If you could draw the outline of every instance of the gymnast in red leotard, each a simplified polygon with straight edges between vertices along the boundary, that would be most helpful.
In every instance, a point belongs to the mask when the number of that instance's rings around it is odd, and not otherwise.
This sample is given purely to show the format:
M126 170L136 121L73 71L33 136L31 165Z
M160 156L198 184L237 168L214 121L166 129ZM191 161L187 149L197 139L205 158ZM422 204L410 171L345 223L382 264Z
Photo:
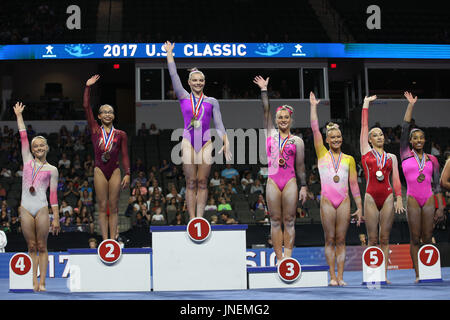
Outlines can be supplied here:
M99 213L99 224L103 240L108 239L115 239L117 235L118 215L118 204L120 188L124 189L129 186L130 180L130 167L127 144L127 135L124 131L116 129L113 125L114 118L114 109L109 105L100 105L98 118L102 124L100 127L94 118L90 103L90 87L97 82L100 76L96 75L87 80L84 92L83 105L87 119L95 154L94 184ZM122 156L122 164L124 168L125 174L122 180L119 164L119 156L120 152Z
M368 235L368 246L375 246L379 243L387 262L389 256L389 238L394 218L394 211L399 214L405 211L402 200L401 185L399 174L397 157L393 154L384 152L384 135L382 129L375 127L368 131L368 122L369 104L377 98L376 96L366 96L363 103L361 126L360 142L361 160L365 175L366 181L366 192L364 202L364 218ZM396 199L394 204L393 191L389 180L391 172ZM387 280L387 263L385 265L386 279L387 283L391 283Z

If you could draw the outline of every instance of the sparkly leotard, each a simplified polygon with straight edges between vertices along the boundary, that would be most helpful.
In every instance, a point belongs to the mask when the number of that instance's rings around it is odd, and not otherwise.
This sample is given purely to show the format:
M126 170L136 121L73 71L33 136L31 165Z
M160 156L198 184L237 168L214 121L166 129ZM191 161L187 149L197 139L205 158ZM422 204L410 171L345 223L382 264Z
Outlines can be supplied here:
M183 88L181 81L177 73L175 62L169 62L168 67L171 78L174 91L179 101L184 121L184 128L183 137L189 141L196 152L199 152L206 143L211 139L210 128L210 124L211 118L213 118L215 127L219 136L222 137L225 133L225 129L223 125L218 101L212 97L205 97L199 111L198 120L200 121L200 125L198 128L194 128L191 124L191 120L193 117L192 107L189 93Z
M436 157L432 155L423 153L422 157L427 157L425 163L422 173L424 175L424 179L421 183L417 179L420 174L419 167L413 152L409 147L409 123L405 121L403 122L400 143L400 152L403 172L407 183L407 195L415 198L420 207L423 207L429 198L433 195L433 190L436 194L441 192L439 181L439 163Z
M353 157L342 153L341 156L341 161L337 172L336 173L330 153L321 142L316 145L316 141L323 141L319 128L318 121L317 120L310 122L314 137L316 153L318 160L318 167L321 183L321 196L327 198L336 210L348 195L348 187L349 181L353 197L360 196L359 187L357 182L355 161ZM333 180L336 175L339 177L338 183Z
M295 165L296 153L296 145L294 139L290 138L286 143L286 145L283 151L283 157L285 161L284 165L280 165L278 161L280 157L279 153L280 151L278 141L275 137L269 136L266 140L266 147L268 163L268 175L275 183L278 187L281 192L289 180L296 177Z
M101 159L104 152L104 148L105 144L102 133L102 129L94 118L90 103L90 87L86 86L84 93L83 105L87 119L93 145L95 158L95 166L99 168L103 173L106 179L110 179L115 169L119 167L119 153L122 153L122 163L126 174L130 174L130 164L128 154L127 135L124 131L116 129L114 135L111 148L109 151L110 157L106 163Z
M33 167L36 172L39 167L30 151L28 138L26 130L19 130L22 145L21 149L23 161L22 191L21 202L21 206L29 212L34 218L39 210L45 207L48 207L47 194L46 196L47 189L50 185L50 202L51 206L58 206L57 192L58 178L58 171L56 167L49 164L50 163L45 163L36 175L33 182ZM30 187L34 187L34 192L30 193Z

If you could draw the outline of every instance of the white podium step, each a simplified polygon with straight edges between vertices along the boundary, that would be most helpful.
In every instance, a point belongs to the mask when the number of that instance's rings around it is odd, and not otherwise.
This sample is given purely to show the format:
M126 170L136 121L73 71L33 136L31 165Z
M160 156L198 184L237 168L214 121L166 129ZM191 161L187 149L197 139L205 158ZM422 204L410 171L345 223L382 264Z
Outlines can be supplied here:
M192 240L186 230L186 226L152 226L150 230L152 234L152 249L153 287L154 291L212 290L224 290L247 289L246 262L246 233L247 225L213 225L209 236L203 242L197 242Z
M121 256L119 260L112 264L107 264L101 261L97 253L97 249L68 249L70 274L68 282L70 292L132 292L151 291L151 255L152 249L148 248L123 248Z
M277 266L261 267L247 267L248 279L248 289L278 288L308 287L321 287L328 286L328 276L329 266L313 266L301 265L301 274L299 278L292 282L286 282L281 279L277 271Z

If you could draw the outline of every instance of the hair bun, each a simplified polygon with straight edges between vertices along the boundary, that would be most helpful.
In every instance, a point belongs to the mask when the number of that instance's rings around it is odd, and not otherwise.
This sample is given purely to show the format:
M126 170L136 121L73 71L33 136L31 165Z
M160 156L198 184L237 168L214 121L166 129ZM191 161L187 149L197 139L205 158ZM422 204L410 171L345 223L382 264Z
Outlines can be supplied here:
M326 127L327 130L335 129L339 129L339 125L335 123L331 122L329 122Z

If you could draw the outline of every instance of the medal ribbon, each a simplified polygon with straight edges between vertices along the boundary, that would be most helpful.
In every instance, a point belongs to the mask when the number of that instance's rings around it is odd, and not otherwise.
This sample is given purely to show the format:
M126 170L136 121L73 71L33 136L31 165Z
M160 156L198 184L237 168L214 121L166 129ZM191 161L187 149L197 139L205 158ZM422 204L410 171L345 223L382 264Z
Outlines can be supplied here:
M104 144L104 150L105 152L110 150L112 147L112 143L115 131L114 127L112 127L110 132L108 136L103 126L102 127L102 132Z
M198 101L196 103L195 97L193 93L191 93L190 96L190 100L193 114L195 119L197 119L199 112L201 106L204 98L203 92L201 95Z
M385 151L384 150L382 155L381 155L374 149L372 149L372 152L375 156L377 161L377 165L380 171L385 165L387 160L387 155Z
M425 154L423 154L422 159L423 160L420 160L417 154L414 150L412 150L417 163L418 163L419 168L419 172L422 172L424 170L425 162Z
M36 162L37 161L33 160L32 178L32 182L31 184L33 185L36 178L39 172L45 164L45 163L40 166L37 169L36 166Z
M341 160L342 152L340 152L339 157L337 161L337 163L332 153L330 149L329 151L330 155L333 162L333 165L336 173L337 175L337 171L338 172Z
M280 133L279 134L279 152L280 158L281 156L283 159L283 154L285 146L286 146L287 142L290 137L290 134L288 134L288 136L281 142L281 138ZM281 143L281 147L280 145L280 141Z

